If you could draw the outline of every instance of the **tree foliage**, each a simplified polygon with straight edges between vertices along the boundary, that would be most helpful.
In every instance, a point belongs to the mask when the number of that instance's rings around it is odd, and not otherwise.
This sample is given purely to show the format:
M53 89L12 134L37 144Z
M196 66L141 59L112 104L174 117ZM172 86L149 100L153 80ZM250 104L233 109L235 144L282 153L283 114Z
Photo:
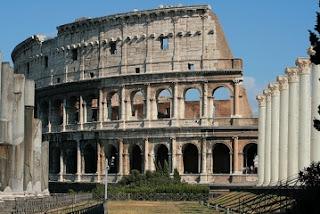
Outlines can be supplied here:
M317 11L317 16L316 23L314 28L315 32L309 30L309 37L310 43L313 49L314 53L310 55L311 62L318 65L319 63L320 65L320 40L319 42L320 34L320 13L318 12ZM320 0L319 2L319 8L320 6Z

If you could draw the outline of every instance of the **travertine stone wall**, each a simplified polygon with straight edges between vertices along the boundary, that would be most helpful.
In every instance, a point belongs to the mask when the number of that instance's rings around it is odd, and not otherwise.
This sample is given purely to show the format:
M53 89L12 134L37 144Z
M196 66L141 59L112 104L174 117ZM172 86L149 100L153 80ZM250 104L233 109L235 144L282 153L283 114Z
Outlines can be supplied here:
M0 89L0 153L0 198L22 194L39 194L48 192L48 173L45 171L48 167L48 143L42 143L41 128L41 121L34 119L34 81L26 79L23 74L14 74L13 70L8 63L2 63L0 58Z

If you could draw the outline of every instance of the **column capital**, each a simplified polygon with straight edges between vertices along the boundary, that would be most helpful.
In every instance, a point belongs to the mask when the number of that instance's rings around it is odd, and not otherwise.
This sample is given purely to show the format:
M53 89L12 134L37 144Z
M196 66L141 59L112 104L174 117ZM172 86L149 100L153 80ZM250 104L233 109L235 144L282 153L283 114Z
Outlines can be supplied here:
M306 58L301 57L297 58L297 59L295 63L297 67L298 65L299 73L300 74L309 74L310 72L310 68L309 70L311 63L311 62L309 58Z
M258 100L259 107L265 107L266 105L266 97L263 95L259 95L257 96L256 97L257 102Z
M279 85L279 89L280 91L283 90L288 89L288 80L287 76L278 76L277 79L277 81Z
M239 139L239 137L237 136L232 136L232 139L235 141Z
M271 93L270 89L266 88L268 89L264 89L263 92L264 96L266 97L266 101L270 101L271 99Z
M287 67L285 71L285 73L286 73L288 77L288 81L289 83L292 82L297 82L299 81L298 76L298 68L296 67Z
M280 94L279 88L279 84L276 82L274 83L269 83L268 87L271 92L272 97L273 96L276 96Z

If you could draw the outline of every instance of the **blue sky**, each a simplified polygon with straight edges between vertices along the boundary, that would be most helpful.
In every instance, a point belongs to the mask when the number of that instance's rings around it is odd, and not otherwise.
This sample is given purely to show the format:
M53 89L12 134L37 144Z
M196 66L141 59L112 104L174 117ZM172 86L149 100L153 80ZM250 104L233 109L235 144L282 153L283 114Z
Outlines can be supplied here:
M10 54L15 45L32 35L40 33L53 37L56 33L56 26L71 22L76 18L85 16L90 17L95 17L107 15L115 13L131 11L134 9L146 9L155 8L161 5L174 5L181 4L185 5L198 4L210 4L213 10L218 16L225 32L227 39L235 57L243 58L244 62L244 68L245 84L248 91L250 102L256 109L255 95L271 81L275 80L276 76L282 74L286 66L293 66L297 56L306 56L306 50L309 45L307 29L313 29L316 17L316 12L318 4L318 0L223 0L207 1L189 0L173 1L165 0L161 1L155 0L120 0L116 1L106 0L92 0L88 1L80 0L54 0L56 1L34 0L25 1L17 0L1 2L0 23L1 28L0 35L0 50L3 52L5 60L10 61Z

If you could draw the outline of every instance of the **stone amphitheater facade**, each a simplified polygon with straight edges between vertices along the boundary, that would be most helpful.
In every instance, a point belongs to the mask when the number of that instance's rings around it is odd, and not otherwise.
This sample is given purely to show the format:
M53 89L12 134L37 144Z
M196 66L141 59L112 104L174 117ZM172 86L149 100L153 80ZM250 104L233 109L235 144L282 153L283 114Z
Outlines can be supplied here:
M217 17L208 5L166 7L149 10L129 12L96 18L80 18L71 23L57 27L58 32L56 37L50 38L40 35L32 36L16 46L12 53L15 72L24 74L36 82L36 90L37 116L42 120L44 140L49 141L50 149L50 181L102 182L105 171L105 157L111 163L109 173L110 182L116 182L124 175L128 175L133 168L143 172L160 168L167 164L172 174L176 168L184 181L193 182L225 184L251 183L256 181L254 159L257 152L257 119L253 117L242 82L243 74L242 60L233 57ZM228 93L226 97L219 99L217 93Z

